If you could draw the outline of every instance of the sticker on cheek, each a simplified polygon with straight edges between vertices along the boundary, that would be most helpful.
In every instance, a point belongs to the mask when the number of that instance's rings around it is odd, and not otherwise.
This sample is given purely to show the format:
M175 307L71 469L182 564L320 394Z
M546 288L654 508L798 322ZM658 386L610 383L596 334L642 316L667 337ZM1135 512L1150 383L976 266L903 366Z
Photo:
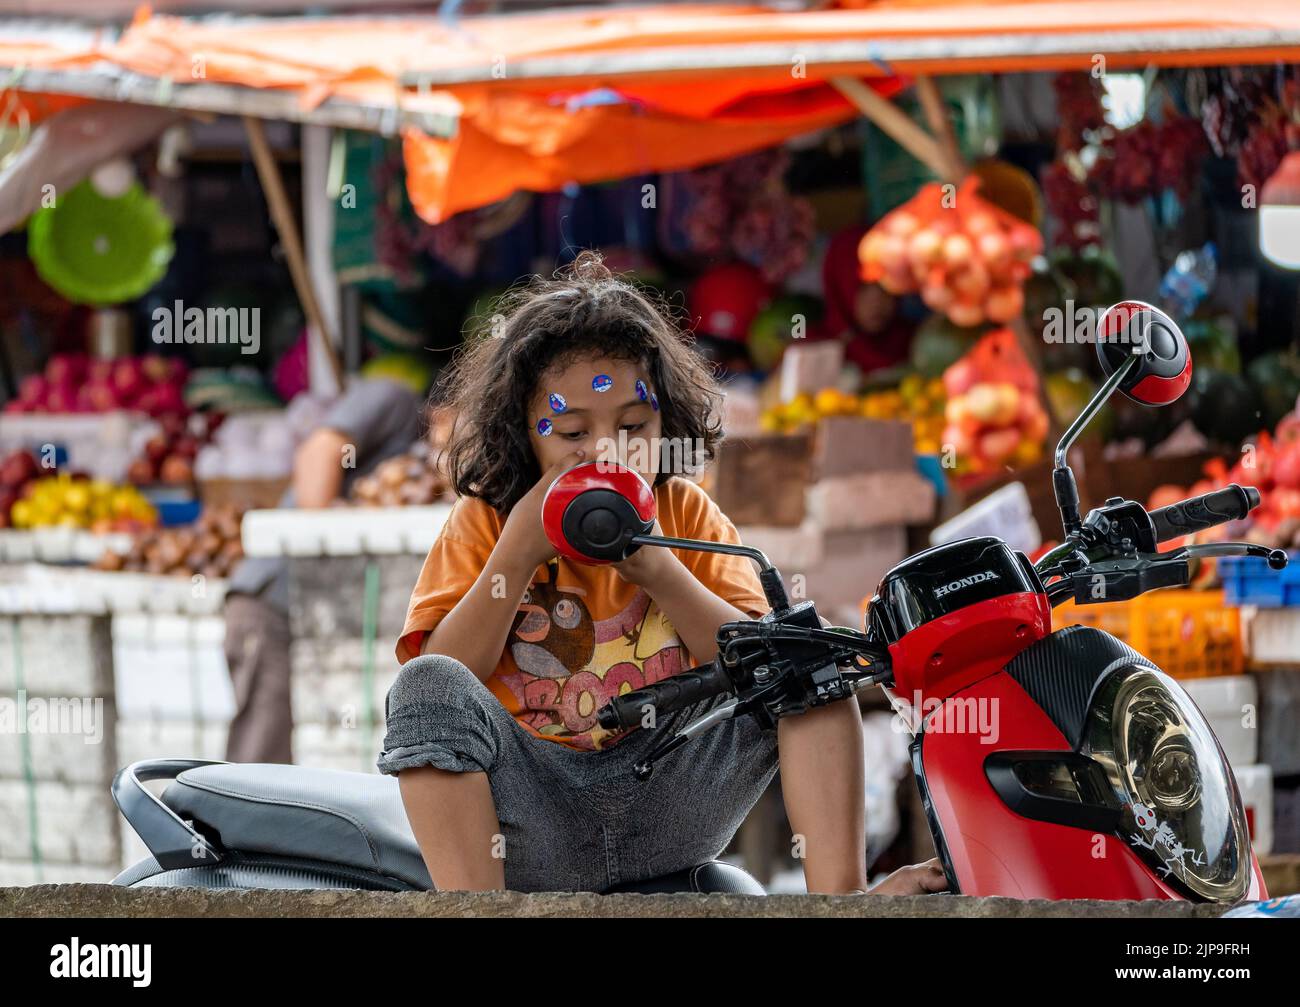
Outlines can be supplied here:
M549 398L549 404L552 410L557 413L562 413L566 411L567 407L567 403L564 397L558 393L550 393Z
M648 400L649 394L647 386L643 380L638 379L635 383L635 388L638 398L643 402Z
M660 408L659 401L655 393L650 393L649 400L653 410L657 412Z
M538 419L536 426L538 434L543 437L549 436L552 432L553 426L550 420L546 418Z
M601 374L593 378L592 385L593 390L599 393L604 393L609 391L613 386L613 380L609 375Z

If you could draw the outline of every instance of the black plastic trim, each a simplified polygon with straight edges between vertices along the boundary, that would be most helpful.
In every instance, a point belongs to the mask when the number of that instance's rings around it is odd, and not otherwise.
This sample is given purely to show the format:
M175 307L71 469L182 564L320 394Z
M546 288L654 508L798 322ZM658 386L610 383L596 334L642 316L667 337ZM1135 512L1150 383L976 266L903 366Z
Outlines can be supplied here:
M1072 749L1077 751L1080 745L1092 694L1100 680L1116 668L1134 665L1157 670L1153 664L1129 646L1108 633L1088 627L1075 625L1055 632L1033 644L1007 664L1006 671L1042 709L1063 734Z
M949 886L949 894L961 894L960 888L951 857L926 781L922 755L922 746L925 735L922 733L915 736L908 749L914 776L922 805L936 851Z
M1017 766L1035 763L1064 764L1070 768L1075 780L1094 785L1087 797L1098 798L1114 797L1102 768L1090 758L1074 752L1004 751L994 753L985 760L984 769L991 786L1012 811L1026 818L1108 834L1117 833L1120 825L1121 808L1115 803L1102 804L1087 800L1073 801L1048 796L1034 791L1027 787L1016 771Z

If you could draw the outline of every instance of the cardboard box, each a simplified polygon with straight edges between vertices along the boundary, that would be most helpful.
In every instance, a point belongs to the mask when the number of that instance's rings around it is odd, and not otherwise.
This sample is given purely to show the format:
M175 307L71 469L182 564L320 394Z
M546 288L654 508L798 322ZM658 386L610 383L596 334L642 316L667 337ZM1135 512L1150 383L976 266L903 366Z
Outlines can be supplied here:
M883 471L898 472L915 471L914 440L911 425L900 421L875 420L862 417L826 417L818 423L814 446L813 478L818 481L839 476Z
M935 514L936 494L932 483L915 471L866 472L821 480L808 488L806 503L809 520L829 532L855 530L875 527L926 523Z
M713 475L713 490L715 499L722 511L737 525L799 526L805 516L805 490L811 475L811 438L807 435L786 435L772 434L725 440L720 447Z

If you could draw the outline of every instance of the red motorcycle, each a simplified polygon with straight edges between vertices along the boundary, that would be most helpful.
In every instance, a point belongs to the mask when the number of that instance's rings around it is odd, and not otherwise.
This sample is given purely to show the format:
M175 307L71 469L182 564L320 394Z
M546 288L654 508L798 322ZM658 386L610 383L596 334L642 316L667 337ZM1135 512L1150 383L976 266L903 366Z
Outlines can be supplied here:
M1287 564L1286 553L1240 542L1190 545L1159 553L1157 544L1243 517L1260 502L1258 490L1235 485L1150 512L1137 502L1114 498L1080 518L1078 488L1065 456L1078 434L1116 389L1146 406L1176 401L1191 381L1188 343L1170 318L1150 305L1130 300L1107 309L1098 323L1097 349L1107 380L1061 439L1055 454L1054 487L1064 526L1064 540L1035 563L996 537L971 538L925 550L889 571L869 605L863 631L824 626L810 600L791 606L778 572L760 551L746 547L652 535L655 498L643 479L629 470L592 461L561 474L549 491L543 514L548 535L561 552L577 560L611 562L649 545L743 555L756 561L772 612L760 620L721 626L716 661L617 698L597 714L606 728L638 729L651 709L661 715L724 693L733 697L656 746L636 771L648 777L655 763L725 719L751 715L766 725L879 685L912 728L911 761L933 838L953 893L1023 898L1186 899L1224 903L1267 898L1232 771L1207 721L1177 681L1114 636L1082 625L1051 632L1051 608L1069 598L1080 605L1122 601L1157 588L1186 585L1193 558L1227 555L1262 555L1275 570Z
M1261 555L1280 568L1286 554L1244 544L1193 545L1158 554L1157 543L1245 516L1259 501L1258 491L1234 486L1149 513L1138 503L1114 498L1080 519L1078 493L1065 454L1078 433L1114 390L1152 406L1172 402L1188 387L1191 366L1186 342L1172 321L1149 305L1125 301L1102 316L1098 350L1109 379L1063 437L1056 453L1055 488L1064 523L1064 541L1035 564L994 537L968 539L921 552L887 573L869 607L864 631L825 627L810 601L791 606L779 574L759 551L744 546L652 536L655 497L643 479L626 469L587 462L561 475L549 490L543 517L556 549L577 560L614 562L646 544L735 554L755 559L772 612L761 620L724 624L715 661L619 698L598 712L605 727L639 728L648 706L662 714L723 693L732 697L655 747L636 772L648 776L655 762L728 717L754 716L767 725L879 684L913 728L912 763L938 853L953 892L1026 898L1193 899L1226 903L1266 897L1232 772L1206 720L1177 682L1113 636L1082 626L1051 632L1051 607L1070 597L1079 605L1112 602L1188 581L1190 560L1200 556ZM113 779L112 797L151 854L114 880L128 887L429 889L431 882L392 777L291 766L234 764L163 758L127 765ZM717 891L762 894L761 886L737 867L717 862L618 887L619 892ZM150 781L169 781L160 796L143 786Z

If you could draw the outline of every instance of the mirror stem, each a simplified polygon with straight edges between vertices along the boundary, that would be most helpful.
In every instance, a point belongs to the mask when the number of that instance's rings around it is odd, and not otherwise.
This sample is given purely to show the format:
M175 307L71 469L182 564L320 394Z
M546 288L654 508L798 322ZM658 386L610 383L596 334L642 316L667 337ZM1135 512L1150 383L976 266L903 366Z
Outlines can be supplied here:
M790 609L789 601L779 572L763 552L755 548L743 545L654 535L636 535L629 541L632 545L648 545L742 556L750 559L758 565L760 572L760 579L766 598L774 613L779 615Z
M1053 486L1058 506L1061 512L1064 530L1067 536L1079 531L1082 525L1079 509L1079 497L1077 483L1067 461L1068 452L1081 432L1139 362L1139 354L1132 354L1106 380L1093 398L1084 408L1066 430L1057 446L1054 459Z
M1139 361L1139 355L1133 354L1112 374L1108 377L1092 400L1088 403L1066 430L1056 448L1054 463L1058 470L1067 467L1066 454L1084 428L1095 416L1100 409Z

